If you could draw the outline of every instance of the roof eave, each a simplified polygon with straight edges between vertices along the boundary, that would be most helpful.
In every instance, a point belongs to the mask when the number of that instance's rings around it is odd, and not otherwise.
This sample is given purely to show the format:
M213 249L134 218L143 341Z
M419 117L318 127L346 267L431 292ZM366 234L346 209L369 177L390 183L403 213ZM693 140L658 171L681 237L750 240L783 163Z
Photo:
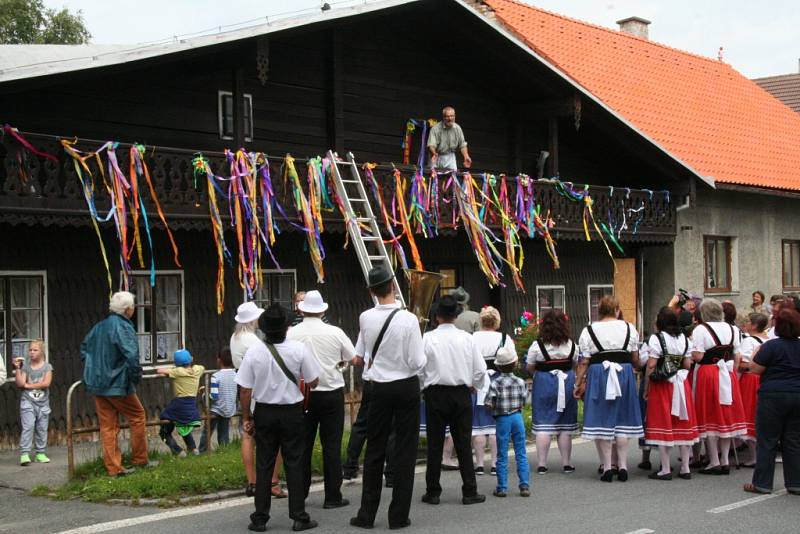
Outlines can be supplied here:
M624 117L614 110L559 68L537 53L502 23L496 20L492 20L481 13L467 0L453 0L472 15L489 26L529 55L536 59L558 76L566 81L583 95L605 110L678 164L710 187L715 188L715 180L711 177L707 177L700 174L694 169L670 152Z

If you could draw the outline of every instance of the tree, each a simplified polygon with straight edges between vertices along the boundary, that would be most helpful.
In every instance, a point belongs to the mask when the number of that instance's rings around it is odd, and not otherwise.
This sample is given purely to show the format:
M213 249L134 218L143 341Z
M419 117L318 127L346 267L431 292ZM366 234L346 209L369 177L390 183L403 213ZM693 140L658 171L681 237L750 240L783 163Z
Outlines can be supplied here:
M7 44L84 44L88 43L91 35L85 26L81 10L73 14L64 8L59 11L45 7L42 0L0 0L0 43Z

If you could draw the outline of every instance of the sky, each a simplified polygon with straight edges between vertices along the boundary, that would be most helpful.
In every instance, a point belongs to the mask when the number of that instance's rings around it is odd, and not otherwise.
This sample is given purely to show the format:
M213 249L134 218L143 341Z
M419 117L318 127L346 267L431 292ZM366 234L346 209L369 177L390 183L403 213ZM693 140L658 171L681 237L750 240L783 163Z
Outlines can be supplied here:
M650 39L677 48L716 59L719 48L723 46L723 60L750 78L799 72L800 51L800 1L791 0L535 0L527 3L574 18L611 28L617 28L615 21L630 16L638 16L650 20ZM323 3L319 0L167 0L138 0L132 4L116 0L44 0L48 7L81 10L95 44L123 44L156 41L222 27L222 31L264 22L266 17L277 18L294 12L307 13L316 12ZM345 8L349 5L364 3L366 0L327 0L334 9Z

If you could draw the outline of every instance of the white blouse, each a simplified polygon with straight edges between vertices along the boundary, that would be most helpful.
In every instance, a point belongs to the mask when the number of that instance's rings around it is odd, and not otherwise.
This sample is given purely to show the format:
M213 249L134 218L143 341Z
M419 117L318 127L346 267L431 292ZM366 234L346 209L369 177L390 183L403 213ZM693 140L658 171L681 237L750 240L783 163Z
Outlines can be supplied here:
M685 335L681 333L676 337L664 332L663 335L665 342L666 348L669 354L678 355L684 354L684 351L687 347ZM660 342L657 335L652 334L647 343L642 346L641 352L646 354L648 358L658 359L663 355ZM691 357L692 347L692 343L689 341L688 348L685 353L685 357Z
M638 333L633 325L621 320L614 320L612 321L600 321L592 323L591 326L594 333L604 350L625 350L632 352L638 350L639 338ZM583 329L579 339L580 356L583 358L588 358L601 351L596 346L589 334L588 327ZM630 336L627 346L623 346L626 338L628 329L630 330Z
M477 331L472 334L473 340L479 352L485 358L493 358L500 345L502 337L502 333L497 331ZM514 342L510 335L506 335L504 346L515 353L516 351Z
M565 343L555 346L545 342L545 349L552 360L553 359L564 359L568 357L572 351L574 343L571 339ZM540 349L538 342L534 341L530 346L527 353L526 360L527 364L545 361L545 358ZM573 356L573 361L577 361L579 357L580 352L576 346Z
M751 361L754 354L762 344L753 336L747 336L742 340L741 345L741 356L744 361ZM762 340L762 342L766 342L768 340Z
M706 325L714 330L722 345L733 343L734 354L741 353L740 333L738 327L730 325L724 322L707 322ZM708 330L706 326L698 325L692 330L692 342L693 346L692 350L695 352L703 353L717 345ZM730 337L733 332L733 338Z

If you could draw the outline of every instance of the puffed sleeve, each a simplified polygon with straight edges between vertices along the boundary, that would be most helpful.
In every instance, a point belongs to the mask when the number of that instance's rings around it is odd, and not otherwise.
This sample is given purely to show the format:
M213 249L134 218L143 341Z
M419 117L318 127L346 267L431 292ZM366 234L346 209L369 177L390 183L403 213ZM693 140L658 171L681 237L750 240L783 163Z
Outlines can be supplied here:
M579 352L581 358L589 358L591 357L594 344L593 344L587 328L584 328L579 338Z

